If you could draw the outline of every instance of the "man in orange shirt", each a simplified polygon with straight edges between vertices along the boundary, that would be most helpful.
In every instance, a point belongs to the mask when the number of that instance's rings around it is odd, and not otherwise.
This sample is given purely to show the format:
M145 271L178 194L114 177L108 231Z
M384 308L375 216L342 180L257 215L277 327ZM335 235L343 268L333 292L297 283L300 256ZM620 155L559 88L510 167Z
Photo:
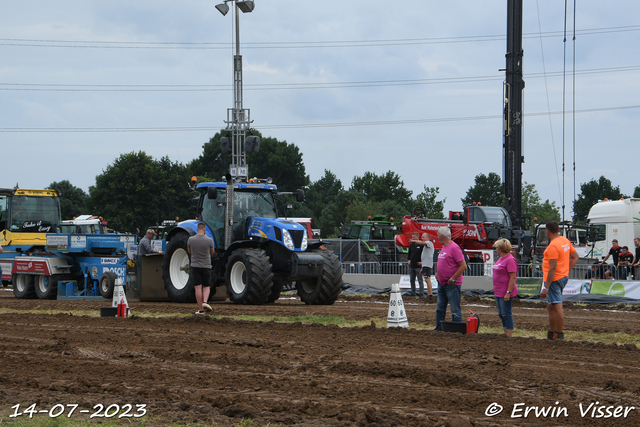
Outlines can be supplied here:
M563 327L564 325L564 318L562 304L562 293L564 288L568 281L568 276L570 271L580 258L570 241L566 238L559 235L559 224L555 221L551 221L546 224L546 232L549 239L549 244L544 253L543 266L543 286L540 295L543 298L548 296L548 303L547 307L549 316L549 324L548 339L564 339Z

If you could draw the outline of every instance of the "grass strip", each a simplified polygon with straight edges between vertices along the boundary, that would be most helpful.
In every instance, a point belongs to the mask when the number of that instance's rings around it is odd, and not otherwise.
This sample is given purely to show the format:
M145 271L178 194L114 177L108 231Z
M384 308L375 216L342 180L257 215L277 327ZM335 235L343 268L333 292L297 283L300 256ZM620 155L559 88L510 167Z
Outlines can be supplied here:
M287 323L318 324L326 326L333 325L346 328L371 326L372 322L377 328L386 328L387 318L379 317L360 320L347 319L337 315L321 315L313 314L301 314L290 316L279 316L267 315L263 316L249 315L212 315L211 317L217 319L228 318L236 320ZM565 341L581 341L597 343L624 345L631 344L640 348L640 336L622 332L614 332L606 333L586 331L573 331L567 330L565 334ZM24 310L1 308L0 314L14 313L19 314L66 314L78 316L100 317L99 310L74 310L72 314L67 310ZM513 333L513 337L527 337L541 339L547 339L547 329L532 330L515 328ZM143 318L175 318L190 317L194 314L174 313L142 312L136 312L135 316ZM419 330L433 330L436 323L423 323L419 324L409 322L409 328ZM481 325L479 333L504 334L502 327L490 327Z

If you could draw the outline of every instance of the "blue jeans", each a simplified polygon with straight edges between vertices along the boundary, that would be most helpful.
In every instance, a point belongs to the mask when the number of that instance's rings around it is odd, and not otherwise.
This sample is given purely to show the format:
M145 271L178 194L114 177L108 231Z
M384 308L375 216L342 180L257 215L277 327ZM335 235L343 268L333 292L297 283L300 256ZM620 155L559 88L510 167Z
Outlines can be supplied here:
M627 279L628 271L629 271L628 266L618 266L618 280L625 280Z
M562 303L562 296L564 288L568 282L568 277L565 277L550 283L547 296L547 303L550 304Z
M460 304L461 298L461 287L457 285L438 285L437 292L438 297L437 301L436 322L436 326L435 330L442 330L441 322L445 320L447 304L451 304L452 320L458 322L462 321Z
M507 301L504 300L504 298L496 297L496 304L499 318L501 319L503 328L510 330L514 330L514 325L512 313L512 303L513 299L511 298Z
M411 291L411 295L415 295L416 293L416 288L415 284L416 278L417 277L421 296L424 295L424 286L423 279L421 273L421 267L410 267L410 277Z

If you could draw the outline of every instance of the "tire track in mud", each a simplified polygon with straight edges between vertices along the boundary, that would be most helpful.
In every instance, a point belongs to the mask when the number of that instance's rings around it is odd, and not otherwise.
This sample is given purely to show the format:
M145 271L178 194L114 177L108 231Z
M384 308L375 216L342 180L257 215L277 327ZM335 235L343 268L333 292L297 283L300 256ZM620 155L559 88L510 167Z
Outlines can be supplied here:
M215 423L222 426L238 424L242 417L253 418L254 425L297 424L312 426L356 425L514 425L507 411L518 402L546 407L557 402L570 409L570 417L554 419L517 419L518 425L639 425L640 419L636 410L628 418L611 420L581 418L577 409L579 403L603 402L639 406L640 382L640 354L634 346L615 346L577 342L552 342L531 338L508 338L496 334L462 335L419 330L289 324L194 317L186 313L183 317L114 319L64 314L0 314L0 350L4 356L0 376L0 417L9 415L11 405L37 401L49 407L74 401L90 407L98 403L146 403L151 413L159 418L147 425L163 425L167 423ZM282 316L306 313L334 314L348 318L385 318L388 306L378 301L358 302L345 300L328 307L311 307L288 299L285 303L247 308L247 313ZM633 329L637 312L569 309L565 313L584 331L612 324L606 327ZM151 303L132 303L132 311L191 312L190 305ZM526 305L517 311L539 330L547 316L544 307ZM60 303L65 311L96 309L100 304L26 301L44 311ZM432 322L435 317L433 304L413 304L414 318ZM214 303L214 313L226 315L246 314L243 306ZM494 401L505 407L504 413L494 417L485 416L485 409ZM473 307L484 318L496 317L491 306ZM16 306L0 298L0 308Z

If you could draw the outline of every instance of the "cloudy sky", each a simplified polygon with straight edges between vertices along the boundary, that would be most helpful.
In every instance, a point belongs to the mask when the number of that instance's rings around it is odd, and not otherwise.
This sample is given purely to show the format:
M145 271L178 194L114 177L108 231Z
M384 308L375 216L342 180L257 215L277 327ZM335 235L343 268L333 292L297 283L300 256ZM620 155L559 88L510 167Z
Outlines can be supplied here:
M244 63L244 107L250 109L255 128L264 134L299 146L312 182L322 177L325 169L333 171L348 189L353 178L370 171L381 175L390 170L398 173L415 196L427 187L439 187L447 211L457 209L477 174L494 172L502 176L502 120L507 4L506 0L460 1L406 0L402 2L371 0L257 0L254 12L240 15L241 51ZM232 103L233 15L223 16L215 9L216 1L186 0L181 1L7 0L0 2L0 135L3 162L0 171L0 186L44 187L55 181L67 180L86 190L120 154L141 150L154 157L187 163L201 154L203 144L221 128ZM591 0L577 1L575 18L576 38L573 42L574 3L567 2L567 43L563 43L565 23L565 1L527 0L524 6L524 181L534 184L541 197L565 206L568 219L576 185L604 175L629 196L640 182L638 170L640 102L640 1L622 0L614 3Z

